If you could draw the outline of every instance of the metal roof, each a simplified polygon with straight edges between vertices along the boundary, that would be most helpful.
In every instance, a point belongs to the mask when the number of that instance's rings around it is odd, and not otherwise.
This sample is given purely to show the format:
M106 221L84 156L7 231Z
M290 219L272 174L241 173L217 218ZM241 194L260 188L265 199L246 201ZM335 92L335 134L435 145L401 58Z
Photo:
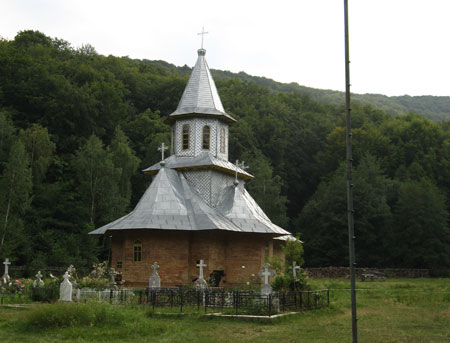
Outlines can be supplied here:
M109 230L146 229L181 230L195 231L206 230L221 230L241 232L267 233L277 235L286 235L290 233L271 222L244 188L243 192L237 187L232 186L224 189L219 206L215 208L210 207L188 183L181 172L168 168L161 168L153 181L135 208L132 212L89 233L92 234L103 234Z
M165 167L174 169L181 170L188 168L193 168L212 167L210 168L221 170L230 174L235 175L236 171L236 166L232 163L226 160L221 159L214 156L210 152L206 152L195 157L183 157L172 155L165 159ZM150 174L154 174L161 169L161 162L159 162L143 170L144 173ZM238 177L245 179L250 179L255 178L250 174L241 168L237 168L238 173Z
M195 114L218 117L227 122L232 123L237 121L225 112L205 58L206 50L202 49L198 49L198 59L176 110L168 117L167 121L170 122L182 116Z

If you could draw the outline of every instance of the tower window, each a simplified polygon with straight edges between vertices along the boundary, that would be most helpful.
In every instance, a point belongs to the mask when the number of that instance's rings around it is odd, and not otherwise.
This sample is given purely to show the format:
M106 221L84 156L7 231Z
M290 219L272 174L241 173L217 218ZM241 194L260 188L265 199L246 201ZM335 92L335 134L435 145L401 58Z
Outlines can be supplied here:
M182 149L184 150L188 150L189 148L189 138L190 128L188 124L184 124L182 128Z
M133 261L136 262L141 262L142 260L142 243L138 240L139 241L135 241L133 248Z
M206 125L204 125L202 133L203 133L202 138L202 149L209 150L210 148L210 126Z
M225 128L221 128L220 133L220 153L225 153Z

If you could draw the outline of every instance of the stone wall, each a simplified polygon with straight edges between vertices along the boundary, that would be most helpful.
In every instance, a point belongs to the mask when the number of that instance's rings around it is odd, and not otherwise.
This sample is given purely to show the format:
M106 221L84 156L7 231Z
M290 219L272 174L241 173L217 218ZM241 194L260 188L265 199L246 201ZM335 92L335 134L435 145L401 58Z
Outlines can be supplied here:
M410 278L425 277L429 277L429 269L418 269L396 268L356 268L356 274L358 279L365 273L384 273L388 277L405 277ZM309 277L320 278L345 278L349 276L349 267L323 267L319 268L306 268L306 272Z

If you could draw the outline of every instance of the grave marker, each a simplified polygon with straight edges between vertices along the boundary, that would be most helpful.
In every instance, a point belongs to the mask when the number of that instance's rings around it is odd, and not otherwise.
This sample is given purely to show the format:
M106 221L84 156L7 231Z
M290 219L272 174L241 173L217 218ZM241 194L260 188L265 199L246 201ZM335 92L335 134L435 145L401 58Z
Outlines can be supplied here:
M259 272L258 276L260 277L264 277L264 283L261 288L261 295L267 296L268 295L272 293L272 288L270 285L269 280L270 282L270 277L272 277L276 274L270 268L270 264L266 263L265 265L264 263L264 268Z
M60 285L60 299L58 300L65 302L71 302L72 300L72 285L70 281L69 280L70 276L67 270L63 276L64 280Z
M157 271L159 268L159 266L157 262L154 262L152 266L153 272L150 278L149 279L149 287L152 288L160 288L160 277Z

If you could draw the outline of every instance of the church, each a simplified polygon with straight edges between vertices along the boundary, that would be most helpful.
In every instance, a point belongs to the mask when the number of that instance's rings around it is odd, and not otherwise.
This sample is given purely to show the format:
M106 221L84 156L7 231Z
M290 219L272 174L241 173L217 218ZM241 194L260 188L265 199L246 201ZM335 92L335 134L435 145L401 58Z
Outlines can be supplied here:
M238 286L258 274L266 259L277 255L284 258L282 248L291 233L271 222L245 188L245 182L253 178L237 160L235 164L228 161L229 126L236 122L224 109L205 58L206 50L198 49L198 58L176 110L168 116L166 122L171 128L170 157L164 158L165 145L161 145L162 161L142 171L155 177L152 182L132 212L89 233L112 236L111 266L121 273L126 286L147 286L153 262L158 262L161 286L175 286L191 284L200 275L197 265L201 259L205 265L205 277L213 286Z

